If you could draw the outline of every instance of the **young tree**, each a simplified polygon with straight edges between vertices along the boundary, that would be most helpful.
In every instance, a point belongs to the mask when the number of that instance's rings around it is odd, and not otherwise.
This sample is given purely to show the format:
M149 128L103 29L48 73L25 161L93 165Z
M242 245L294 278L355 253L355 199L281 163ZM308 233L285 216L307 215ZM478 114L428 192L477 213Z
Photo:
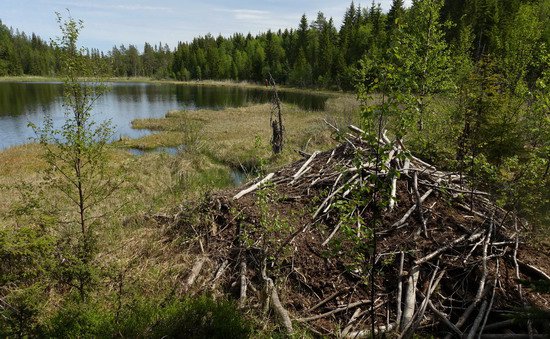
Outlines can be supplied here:
M33 126L45 150L45 159L51 169L48 173L50 181L66 200L62 202L72 207L71 211L61 218L59 225L59 241L63 258L60 266L59 277L62 281L78 290L81 300L85 299L94 279L95 269L92 263L96 249L96 228L102 215L98 208L118 187L118 183L107 176L107 156L105 148L113 133L109 122L97 123L92 116L92 108L97 99L105 92L105 86L100 83L83 83L78 77L85 76L89 78L96 76L88 60L83 55L83 49L78 47L77 43L80 32L83 26L82 21L77 21L70 17L66 20L57 12L57 18L62 36L52 43L60 52L62 69L64 77L64 95L65 121L61 127L55 126L52 116L46 116L43 127Z

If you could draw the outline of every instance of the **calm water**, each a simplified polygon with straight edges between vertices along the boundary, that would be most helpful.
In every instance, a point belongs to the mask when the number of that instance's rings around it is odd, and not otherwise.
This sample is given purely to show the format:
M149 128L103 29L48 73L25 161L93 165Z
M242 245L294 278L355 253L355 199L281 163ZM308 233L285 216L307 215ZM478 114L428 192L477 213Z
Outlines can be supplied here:
M212 109L220 109L224 107L237 107L252 103L264 103L270 100L269 91L234 87L215 87L174 84L120 83L110 83L110 91L97 101L92 113L95 119L99 121L110 119L115 127L115 138L123 136L134 138L145 135L148 131L132 129L130 122L137 118L163 117L167 111L177 109L195 110L203 108ZM27 127L30 122L40 126L46 114L52 114L55 126L60 126L64 118L64 110L62 106L62 83L8 82L0 82L0 149L28 142L34 137L33 130ZM281 92L280 97L283 102L296 104L305 110L322 110L327 97L311 94Z

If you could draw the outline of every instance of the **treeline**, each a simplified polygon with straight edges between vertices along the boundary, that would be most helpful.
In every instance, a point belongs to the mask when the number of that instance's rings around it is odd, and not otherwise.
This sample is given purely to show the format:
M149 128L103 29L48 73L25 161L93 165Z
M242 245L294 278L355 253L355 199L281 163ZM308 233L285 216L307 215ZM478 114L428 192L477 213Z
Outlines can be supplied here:
M382 12L380 5L373 2L369 7L356 6L353 1L346 11L340 27L336 27L332 18L328 18L320 11L312 22L303 14L297 29L270 31L257 35L236 33L229 37L207 35L196 38L191 42L180 42L172 51L168 45L145 43L142 52L134 45L113 47L107 54L96 49L86 50L87 57L94 62L103 75L122 77L142 76L156 78L168 78L180 80L222 79L243 80L263 82L270 72L278 82L298 86L312 86L348 90L354 87L359 60L366 55L374 58L383 54L391 45L400 27L406 22L409 9L405 8L402 0L394 0L388 13ZM540 31L533 42L533 36L524 37L529 44L533 43L537 46L550 42L550 6L548 0L511 1L485 0L445 0L438 16L444 25L445 41L450 46L458 47L462 44L469 44L470 57L477 60L483 55L492 55L497 59L508 58L508 62L514 62L514 58L523 58L528 51L519 50L507 42L518 23L528 25L538 22ZM55 75L59 73L55 49L34 34L30 36L11 30L0 24L0 75Z

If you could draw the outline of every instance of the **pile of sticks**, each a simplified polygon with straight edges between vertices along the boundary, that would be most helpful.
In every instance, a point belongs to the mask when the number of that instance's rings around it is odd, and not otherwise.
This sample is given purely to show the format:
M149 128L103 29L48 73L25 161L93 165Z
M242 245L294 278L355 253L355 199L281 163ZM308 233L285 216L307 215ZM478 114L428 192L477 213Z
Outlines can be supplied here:
M225 272L228 291L240 286L237 296L241 306L263 305L266 313L270 306L286 333L293 333L293 323L300 323L319 335L334 335L353 338L368 337L384 333L407 338L416 333L438 336L459 337L505 338L544 337L544 326L530 320L519 321L521 310L533 306L550 310L550 296L530 291L521 285L520 280L550 280L550 276L532 261L538 255L522 242L522 220L492 202L488 193L468 188L461 174L442 171L408 153L403 144L391 141L386 137L370 142L365 140L365 132L351 125L349 133L342 133L344 142L334 149L326 152L303 153L304 159L268 175L229 197L216 197L211 213L216 214L216 230L208 233L212 265L229 267ZM279 249L269 253L256 242L251 245L240 241L242 213L249 210L249 223L254 223L254 193L267 187L284 195L272 207L291 201L309 221L295 227L281 242ZM351 246L350 234L362 235L366 250L357 262L357 247ZM291 253L283 262L269 259L281 253L280 248L289 248ZM235 227L229 240L219 230ZM251 289L257 292L255 297L246 294ZM349 208L341 209L342 203L347 203ZM319 276L324 269L327 277ZM372 251L374 240L376 251Z

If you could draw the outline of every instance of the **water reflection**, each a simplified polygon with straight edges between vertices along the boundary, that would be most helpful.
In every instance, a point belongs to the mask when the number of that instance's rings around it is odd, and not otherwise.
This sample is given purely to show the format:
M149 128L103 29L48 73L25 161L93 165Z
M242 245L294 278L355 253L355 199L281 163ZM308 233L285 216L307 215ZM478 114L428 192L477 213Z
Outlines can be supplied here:
M211 109L220 109L226 107L237 107L253 103L262 103L270 101L270 95L267 90L236 87L223 87L182 84L109 83L110 90L96 102L92 113L95 119L99 121L110 119L115 127L115 138L126 137L134 138L142 136L150 132L141 130L132 130L130 122L135 119L163 117L167 111L178 109L193 110L202 108ZM26 126L30 123L39 125L43 122L45 114L51 114L55 126L61 126L64 119L62 100L62 84L49 82L45 83L27 82L0 82L0 149L27 142L34 136L34 132ZM280 97L283 102L295 104L306 110L323 110L327 96L289 92L281 92Z

